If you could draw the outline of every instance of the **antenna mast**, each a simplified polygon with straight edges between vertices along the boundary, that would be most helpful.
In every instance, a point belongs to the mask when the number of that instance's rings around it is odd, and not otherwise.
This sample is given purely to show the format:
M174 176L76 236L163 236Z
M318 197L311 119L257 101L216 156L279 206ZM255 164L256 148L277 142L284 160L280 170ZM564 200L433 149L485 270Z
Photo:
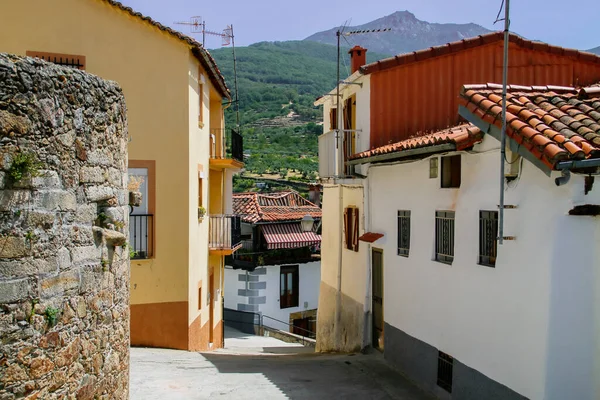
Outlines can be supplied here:
M508 69L509 26L510 28L509 9L509 0L503 0L505 13L504 20L504 33L503 76L502 99L502 118L501 141L501 155L500 178L499 220L498 235L498 243L503 245L504 233L504 215L505 201L504 196L505 176L506 144L506 125L507 91Z

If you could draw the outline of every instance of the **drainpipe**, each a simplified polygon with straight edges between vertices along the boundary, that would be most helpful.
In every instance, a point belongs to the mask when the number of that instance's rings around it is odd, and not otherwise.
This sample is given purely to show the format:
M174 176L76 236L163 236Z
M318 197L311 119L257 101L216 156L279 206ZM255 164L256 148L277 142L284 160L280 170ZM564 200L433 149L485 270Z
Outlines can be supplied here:
M343 195L343 186L338 184L339 192L339 205L340 209L339 230L338 228L339 233L338 244L339 242L338 260L337 285L335 315L334 339L337 343L341 336L341 296L342 274L342 264L343 244L344 240L343 235L343 220L344 216Z
M505 24L504 35L503 73L502 104L502 119L501 142L500 194L499 205L499 222L498 233L499 231L498 243L503 245L504 225L504 194L505 172L505 167L506 135L506 111L507 83L509 35L509 27L510 23L509 16L509 0L505 0L505 15L504 20Z
M370 338L369 319L371 296L371 281L372 259L371 257L372 245L368 243L366 258L367 258L366 263L367 269L365 283L366 281L364 311L363 342L363 349L369 346ZM369 232L371 229L370 196L370 186L367 179L364 181L363 190L367 192L363 194L365 200L363 213L365 221L364 223L365 227L365 232Z

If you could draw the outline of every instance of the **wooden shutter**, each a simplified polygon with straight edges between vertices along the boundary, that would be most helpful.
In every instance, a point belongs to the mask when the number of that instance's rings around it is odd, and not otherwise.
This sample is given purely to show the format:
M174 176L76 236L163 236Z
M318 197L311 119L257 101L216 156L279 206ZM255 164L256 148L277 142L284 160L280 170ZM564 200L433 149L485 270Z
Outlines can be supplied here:
M352 240L352 249L356 252L358 252L359 248L359 210L358 208L354 208L352 209L353 213L352 220L353 220L352 229L353 227Z
M344 234L345 244L346 248L350 249L350 242L349 238L350 238L349 230L349 226L351 209L349 208L345 208L344 213L344 221L343 219L344 227Z
M337 108L331 108L330 111L330 130L338 129L337 128L338 117L337 114Z

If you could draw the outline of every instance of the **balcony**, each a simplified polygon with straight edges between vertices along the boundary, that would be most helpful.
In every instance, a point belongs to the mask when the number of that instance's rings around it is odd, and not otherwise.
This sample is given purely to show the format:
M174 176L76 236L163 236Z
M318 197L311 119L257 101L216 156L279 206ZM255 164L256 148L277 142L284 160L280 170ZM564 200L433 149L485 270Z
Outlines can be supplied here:
M209 250L212 255L231 255L242 246L241 235L241 216L225 215L209 215Z
M356 138L357 134L361 130L332 130L318 137L319 145L319 174L320 178L332 178L336 177L336 138L338 133L343 134L343 144L344 168L339 177L352 177L354 173L354 166L345 165L350 156L356 153Z
M130 215L129 220L129 239L130 247L133 252L132 259L150 259L153 255L153 244L154 240L153 225L153 214L140 214L138 215Z
M288 263L299 264L311 262L320 261L320 254L316 252L308 247L289 249L279 249L267 250L261 247L257 249L252 248L252 241L244 241L242 248L225 260L226 265L232 266L237 269L252 270L258 267L272 265L290 264Z
M210 167L216 169L224 169L229 168L238 169L243 167L243 138L238 132L233 129L224 129L218 128L216 129L211 129L210 146Z

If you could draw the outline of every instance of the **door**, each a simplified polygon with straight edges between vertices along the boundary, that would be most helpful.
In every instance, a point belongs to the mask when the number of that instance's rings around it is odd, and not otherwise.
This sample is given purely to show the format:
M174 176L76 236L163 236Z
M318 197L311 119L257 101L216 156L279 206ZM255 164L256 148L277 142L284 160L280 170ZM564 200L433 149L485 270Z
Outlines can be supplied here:
M209 279L209 342L213 344L213 328L214 308L214 275L215 274L211 273Z
M383 251L378 249L372 249L372 336L373 340L372 344L374 348L383 350L384 327L383 306Z

